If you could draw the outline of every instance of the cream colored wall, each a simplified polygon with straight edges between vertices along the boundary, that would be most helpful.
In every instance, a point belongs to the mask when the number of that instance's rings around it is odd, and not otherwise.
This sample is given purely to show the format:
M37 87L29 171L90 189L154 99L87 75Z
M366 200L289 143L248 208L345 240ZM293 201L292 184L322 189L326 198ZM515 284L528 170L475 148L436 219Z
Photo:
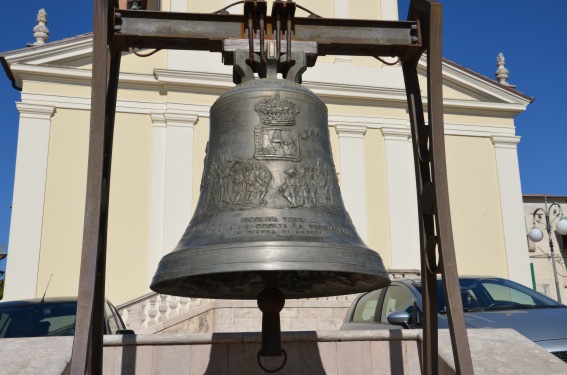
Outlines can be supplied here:
M507 263L501 214L498 181L495 158L494 148L489 138L480 138L456 136L446 136L447 168L453 232L459 273L465 275L470 274L508 277Z
M364 139L365 159L365 169L366 187L368 211L367 210L368 222L368 246L380 254L386 267L391 267L390 235L390 231L388 219L388 199L386 169L385 148L384 139L379 129L368 129Z
M396 118L409 119L405 104L401 105L394 104L390 106L386 103L367 103L367 106L360 102L359 105L351 104L336 104L335 100L323 97L320 98L326 103L330 115L372 116L383 118Z
M501 113L496 113L492 116L471 116L452 113L447 109L444 115L444 119L445 123L454 124L470 124L486 126L497 127L514 127L514 121L512 118L498 117Z
M89 123L90 113L87 111L58 109L52 120L49 147L48 164L42 234L40 260L38 274L37 297L43 296L51 274L53 275L46 296L71 296L76 295L78 291L79 269L82 241L85 201Z
M223 0L209 0L205 1L197 0L188 0L188 12L195 13L211 13L225 7L228 4Z
M153 75L154 69L163 69L167 67L167 50L163 50L147 57L142 57L138 56L133 53L123 53L121 59L121 72L144 74ZM141 49L138 54L147 54L153 52L154 50Z
M86 98L90 97L91 91L90 84L80 85L74 85L58 83L43 82L31 81L25 81L24 86L25 93L30 93L45 94L47 93L51 95L62 96L82 97Z
M330 18L333 17L333 0L302 0L299 2L295 1L302 6L319 15L326 18ZM307 17L309 14L299 9L296 10L296 16L301 17Z
M380 19L380 2L375 0L357 0L355 1L349 1L349 18L358 19Z
M149 247L149 224L150 220L152 125L150 116L117 113L115 126L110 198L106 289L106 296L116 304L124 302L144 294L150 290L147 284L147 263Z
M119 304L148 292L146 279L149 235L149 209L151 166L152 124L149 116L132 115L118 113L116 117L110 199L107 260L106 295L114 303ZM89 121L90 115L88 111L58 109L52 121L45 204L38 281L37 296L42 295L51 274L54 274L48 290L47 296L77 295L82 242L86 185Z

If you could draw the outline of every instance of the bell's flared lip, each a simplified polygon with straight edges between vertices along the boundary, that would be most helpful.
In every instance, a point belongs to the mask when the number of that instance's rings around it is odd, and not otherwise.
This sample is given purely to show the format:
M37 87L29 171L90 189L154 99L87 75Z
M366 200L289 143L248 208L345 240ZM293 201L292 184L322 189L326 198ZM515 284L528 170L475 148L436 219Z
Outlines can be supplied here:
M207 246L177 250L165 256L161 261L152 282L151 289L161 293L191 297L231 299L256 299L257 294L264 286L263 276L268 272L277 272L281 289L287 298L307 298L358 293L389 285L389 278L379 254L365 246L298 243L291 242L251 243Z

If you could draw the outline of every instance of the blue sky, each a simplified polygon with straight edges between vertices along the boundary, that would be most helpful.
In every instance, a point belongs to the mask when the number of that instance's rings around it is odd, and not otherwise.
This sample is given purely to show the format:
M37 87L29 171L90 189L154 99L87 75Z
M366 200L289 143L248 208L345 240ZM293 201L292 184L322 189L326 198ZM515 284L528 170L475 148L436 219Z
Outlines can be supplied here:
M516 85L518 90L536 99L525 112L516 118L517 134L522 137L518 147L519 161L523 194L567 195L567 169L565 165L567 145L567 119L560 111L567 106L567 96L561 93L567 86L567 77L564 20L553 16L567 14L567 0L550 0L539 3L526 0L482 0L468 1L446 0L444 4L444 29L443 53L446 58L493 79L496 68L496 57L500 51L504 53L510 74L509 82ZM45 8L48 14L49 42L92 31L92 0L23 0L25 1L3 1L0 26L0 51L4 52L25 47L27 43L33 42L33 29L37 12L41 8ZM18 114L14 103L19 101L19 92L13 89L4 73L0 71L0 111L2 118L0 125L0 246L8 243L17 138ZM406 17L409 0L399 0L401 19ZM0 261L0 269L4 269L4 261Z

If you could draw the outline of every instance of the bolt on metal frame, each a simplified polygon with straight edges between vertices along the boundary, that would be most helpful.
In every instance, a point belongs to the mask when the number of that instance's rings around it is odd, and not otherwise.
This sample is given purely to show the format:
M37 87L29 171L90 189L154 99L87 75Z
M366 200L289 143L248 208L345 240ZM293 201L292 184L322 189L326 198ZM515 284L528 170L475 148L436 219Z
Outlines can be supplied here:
M308 66L313 66L316 57L326 54L360 56L396 56L400 58L406 87L413 144L419 218L423 293L424 339L422 350L422 374L438 373L437 306L437 274L442 276L455 365L458 374L474 374L461 301L451 224L445 155L442 95L442 5L435 0L411 0L407 21L378 21L291 17L285 13L286 40L282 42L280 34L276 36L279 51L305 47ZM225 63L231 64L235 48L230 47L229 39L242 39L234 44L249 43L251 54L256 45L250 36L261 25L261 34L271 36L274 29L282 29L281 15L274 18L266 16L251 21L240 15L155 12L118 9L118 0L94 0L94 22L91 106L86 202L76 324L70 374L102 374L103 311L110 175L114 123L121 53L132 48L176 49L222 52ZM427 104L428 122L425 121L417 70L418 61L425 52L427 57ZM264 8L264 1L245 1L245 9ZM275 8L284 7L285 1L275 0ZM262 56L263 43L257 43Z

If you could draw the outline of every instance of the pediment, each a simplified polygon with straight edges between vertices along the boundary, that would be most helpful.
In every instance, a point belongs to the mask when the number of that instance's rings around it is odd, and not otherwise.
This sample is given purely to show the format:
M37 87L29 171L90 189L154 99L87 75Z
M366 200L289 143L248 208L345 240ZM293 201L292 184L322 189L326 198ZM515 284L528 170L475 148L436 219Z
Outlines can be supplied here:
M405 93L403 79L400 67L384 67L378 74L376 67L360 67L355 65L318 63L315 68L309 69L304 78L306 85L321 95L336 98L350 96L353 100L378 99L405 102ZM513 89L503 86L492 80L444 58L443 67L444 102L457 106L487 107L493 106L495 111L503 105L513 112L522 112L533 99ZM52 67L90 70L92 61L92 33L89 33L39 46L2 53L9 66L19 65ZM207 63L191 72L194 76L202 75L207 84L214 84L210 71L211 64ZM426 56L419 61L418 72L422 93L426 96ZM132 54L125 54L121 66L136 65L129 60L137 58ZM159 81L163 66L156 66L153 73ZM217 82L231 80L224 69L221 78ZM17 81L21 83L21 77L16 77ZM372 76L381 78L369 80ZM195 61L193 58L185 61ZM218 56L213 57L218 61Z
M75 68L90 67L92 60L92 33L88 33L39 46L35 46L1 53L10 65L15 64L38 65L53 66Z

